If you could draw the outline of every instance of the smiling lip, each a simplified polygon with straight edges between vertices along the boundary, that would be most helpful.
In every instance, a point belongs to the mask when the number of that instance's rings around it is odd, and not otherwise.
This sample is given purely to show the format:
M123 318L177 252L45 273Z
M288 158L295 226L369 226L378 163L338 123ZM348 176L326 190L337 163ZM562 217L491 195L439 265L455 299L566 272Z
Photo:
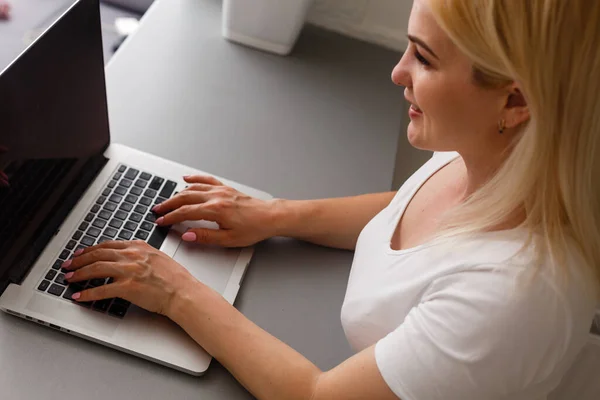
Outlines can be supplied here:
M421 110L412 104L411 105L408 112L410 118L415 118L420 116L424 113Z

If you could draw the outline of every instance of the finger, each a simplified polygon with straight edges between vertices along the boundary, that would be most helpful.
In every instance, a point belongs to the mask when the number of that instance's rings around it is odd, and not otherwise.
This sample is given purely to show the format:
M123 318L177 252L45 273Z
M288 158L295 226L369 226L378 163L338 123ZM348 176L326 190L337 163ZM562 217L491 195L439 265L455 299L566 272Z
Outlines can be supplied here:
M0 178L7 180L9 179L7 174L2 171L0 171ZM194 184L193 186L195 186Z
M205 175L192 175L188 176L184 176L184 180L188 183L201 183L213 185L218 186L223 186L223 183L215 178L211 176Z
M219 229L211 229L200 228L196 229L191 229L182 235L182 240L189 242L196 242L201 244L216 245L226 247L231 247L231 237L230 231Z
M214 212L206 210L200 204L195 206L183 206L173 211L167 213L156 220L156 224L162 226L168 226L177 224L186 221L196 221L205 220L219 223L219 217Z
M68 272L64 277L70 282L77 282L91 279L112 277L113 278L119 278L125 276L125 269L123 265L114 262L98 261L76 270Z
M75 253L73 258L65 261L61 267L66 270L75 270L100 261L109 262L115 262L121 260L116 249L92 249L94 250L79 254Z
M200 191L207 192L213 189L215 185L203 184L198 183L196 184L192 184L186 187L182 192L185 191Z
M115 282L110 284L94 288L89 289L73 294L72 299L73 299L79 302L87 302L96 300L100 300L119 297L124 299L124 295L128 292L126 292L125 284L121 282Z
M167 200L162 203L156 205L152 210L157 213L164 213L170 211L175 210L183 206L188 205L201 204L208 201L208 197L207 192L191 191L182 191L172 198Z

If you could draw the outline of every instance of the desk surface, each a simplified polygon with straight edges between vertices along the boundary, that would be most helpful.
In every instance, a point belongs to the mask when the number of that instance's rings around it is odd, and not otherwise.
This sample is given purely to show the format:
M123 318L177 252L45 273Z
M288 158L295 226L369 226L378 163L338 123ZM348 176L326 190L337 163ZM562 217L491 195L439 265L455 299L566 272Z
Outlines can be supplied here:
M390 190L399 133L402 90L390 83L390 72L399 55L383 49L310 27L306 28L293 54L287 57L271 55L229 43L220 36L220 0L160 0L150 9L137 33L127 41L106 69L112 139L269 192L281 198L314 198ZM253 398L215 361L205 377L195 378L119 352L2 314L0 320L0 385L4 399L164 399L248 399ZM339 315L353 254L276 237L259 245L235 305L249 318L302 353L323 369L332 368L351 354L342 331Z

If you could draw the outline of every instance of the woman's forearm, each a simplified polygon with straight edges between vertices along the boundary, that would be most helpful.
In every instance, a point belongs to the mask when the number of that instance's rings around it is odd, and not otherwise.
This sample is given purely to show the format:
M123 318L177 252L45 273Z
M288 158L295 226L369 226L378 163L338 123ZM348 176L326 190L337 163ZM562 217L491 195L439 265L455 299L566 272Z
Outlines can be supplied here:
M346 249L354 249L359 235L366 224L378 213L389 204L396 192L386 192L351 197L316 200L275 200L274 204L275 220L278 235L292 237L325 246Z
M168 316L179 325L200 345L234 375L239 382L257 398L263 400L281 400L310 400L321 372L317 367L293 349L261 329L245 317L218 294L199 282L191 285L187 290L178 292L173 299Z

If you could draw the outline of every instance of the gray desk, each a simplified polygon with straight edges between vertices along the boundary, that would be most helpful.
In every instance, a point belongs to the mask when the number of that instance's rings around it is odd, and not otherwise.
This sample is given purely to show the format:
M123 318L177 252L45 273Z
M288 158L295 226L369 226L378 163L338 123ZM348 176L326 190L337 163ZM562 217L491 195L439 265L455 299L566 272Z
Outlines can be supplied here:
M112 139L267 191L281 198L314 198L390 190L399 131L402 90L393 86L389 77L398 54L310 27L304 32L294 53L285 59L228 43L220 37L220 2L215 0L159 0L147 14L139 31L121 49L106 68ZM2 399L179 399L250 399L250 395L216 361L203 378L195 378L4 314L0 316L0 381ZM259 245L236 305L246 316L293 347L324 369L331 368L351 354L338 320L353 253L334 250L285 239L273 239Z

